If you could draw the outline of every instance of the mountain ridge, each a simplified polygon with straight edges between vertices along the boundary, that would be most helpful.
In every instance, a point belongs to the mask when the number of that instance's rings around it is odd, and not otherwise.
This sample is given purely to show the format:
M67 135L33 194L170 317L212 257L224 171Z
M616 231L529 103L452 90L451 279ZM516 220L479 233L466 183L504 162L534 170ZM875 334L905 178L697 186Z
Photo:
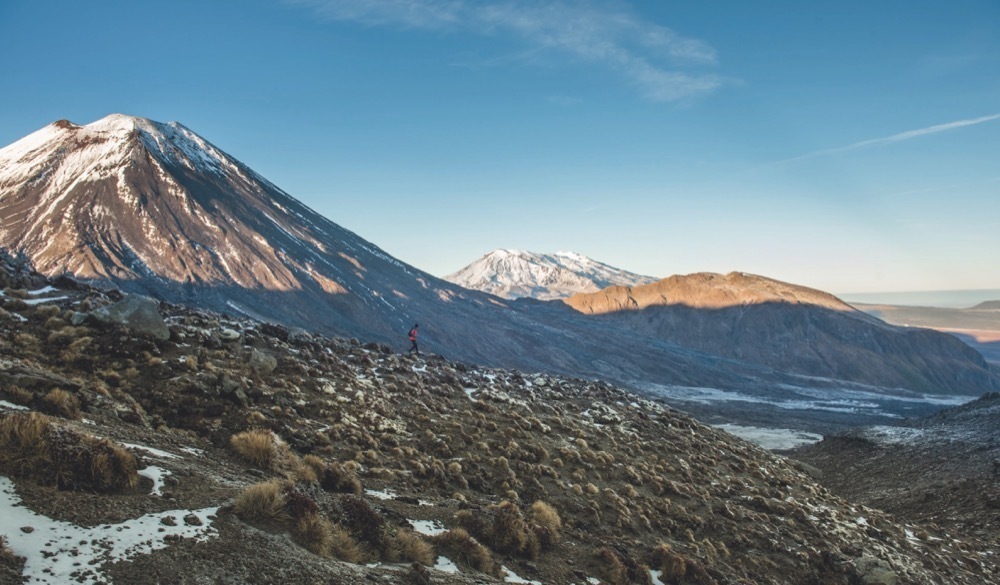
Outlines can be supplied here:
M421 347L456 360L610 380L640 389L656 384L768 392L787 386L833 387L844 384L883 384L944 393L975 394L995 389L1000 382L970 355L937 355L934 343L889 347L893 359L881 361L893 376L876 375L878 369L833 369L851 377L843 380L820 380L815 377L832 370L820 360L809 363L816 371L784 371L758 356L721 352L711 346L683 345L653 329L643 329L579 313L563 302L507 300L449 283L389 256L377 246L316 213L183 125L115 115L85 126L56 122L0 151L0 245L29 256L44 273L73 275L173 302L191 304L226 313L237 312L289 326L406 348L405 334L414 322L421 322ZM802 342L806 332L826 321L814 321L811 329L788 330L784 316L759 323L770 330L758 339L771 354ZM938 358L946 360L950 378L935 372ZM855 343L852 339L824 338L831 344ZM807 311L811 305L783 303ZM830 352L823 357L844 357L844 352ZM855 330L862 339L867 329Z

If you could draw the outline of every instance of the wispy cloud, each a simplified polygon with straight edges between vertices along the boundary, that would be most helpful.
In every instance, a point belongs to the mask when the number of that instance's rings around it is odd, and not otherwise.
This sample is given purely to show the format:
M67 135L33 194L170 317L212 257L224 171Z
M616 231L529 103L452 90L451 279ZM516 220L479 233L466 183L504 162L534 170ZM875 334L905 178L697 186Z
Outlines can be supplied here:
M840 147L822 150L779 161L781 163L785 163L823 156L853 151L861 149L886 145L905 141L929 135L984 123L1000 119L1000 113L981 117L956 121L903 132L880 138L866 140Z
M711 93L723 85L721 77L700 70L717 63L716 51L704 41L685 37L663 26L644 20L619 3L507 0L286 0L293 4L311 8L324 19L359 22L367 25L429 30L458 30L483 35L511 35L536 48L557 51L587 62L617 70L649 99L655 101L679 101Z

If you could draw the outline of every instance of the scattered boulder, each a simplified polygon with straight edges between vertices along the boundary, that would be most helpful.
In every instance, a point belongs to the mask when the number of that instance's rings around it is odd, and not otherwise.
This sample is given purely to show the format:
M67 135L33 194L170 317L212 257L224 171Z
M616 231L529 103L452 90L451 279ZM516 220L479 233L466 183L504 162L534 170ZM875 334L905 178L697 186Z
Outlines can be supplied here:
M169 339L170 332L159 311L159 303L154 299L145 296L129 294L119 301L107 306L99 308L90 313L91 317L102 323L124 326L137 335L150 337L162 341Z
M896 585L898 582L898 577L896 573L890 570L889 565L884 561L873 556L866 554L855 560L855 565L864 585Z
M261 351L255 349L251 351L248 362L250 367L258 376L264 377L271 374L277 368L278 362L276 358Z

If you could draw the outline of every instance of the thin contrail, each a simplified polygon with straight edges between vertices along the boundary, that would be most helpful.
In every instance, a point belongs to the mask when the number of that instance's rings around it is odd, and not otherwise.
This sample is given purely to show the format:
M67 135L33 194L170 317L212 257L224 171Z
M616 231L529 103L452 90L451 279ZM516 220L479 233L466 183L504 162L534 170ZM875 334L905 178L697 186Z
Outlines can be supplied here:
M779 163L787 163L805 159L851 151L863 148L905 141L927 135L946 131L958 128L980 124L1000 119L1000 113L992 115L940 124L924 128L898 133L890 136L857 142L846 146L822 150L779 161Z

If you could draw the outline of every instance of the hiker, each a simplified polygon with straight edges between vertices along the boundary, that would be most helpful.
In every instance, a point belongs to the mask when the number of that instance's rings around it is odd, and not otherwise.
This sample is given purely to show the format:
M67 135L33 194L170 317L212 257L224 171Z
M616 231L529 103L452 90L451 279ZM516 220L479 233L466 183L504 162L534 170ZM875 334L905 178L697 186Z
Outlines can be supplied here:
M417 336L419 324L414 324L413 328L408 333L411 346L407 352L408 353L414 352L419 356L419 350L417 342Z

